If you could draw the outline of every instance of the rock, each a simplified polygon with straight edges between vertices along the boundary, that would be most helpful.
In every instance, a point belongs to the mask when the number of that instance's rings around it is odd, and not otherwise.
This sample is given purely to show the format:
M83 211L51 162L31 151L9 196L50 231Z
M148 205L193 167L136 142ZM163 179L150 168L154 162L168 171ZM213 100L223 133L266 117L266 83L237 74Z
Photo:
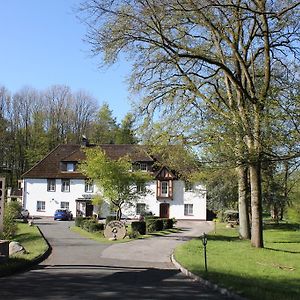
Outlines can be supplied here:
M20 243L13 241L9 243L9 254L10 256L16 253L22 253L22 254L26 253L26 251L23 246Z

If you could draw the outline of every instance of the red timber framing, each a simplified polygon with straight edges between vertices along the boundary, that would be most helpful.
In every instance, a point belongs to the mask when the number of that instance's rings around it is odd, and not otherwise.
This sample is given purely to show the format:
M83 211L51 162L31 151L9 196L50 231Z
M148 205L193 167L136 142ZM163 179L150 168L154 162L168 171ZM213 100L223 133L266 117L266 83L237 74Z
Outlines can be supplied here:
M173 172L172 172L165 167L162 167L156 176L157 182L157 199L167 199L172 200L173 198L173 182L176 177Z

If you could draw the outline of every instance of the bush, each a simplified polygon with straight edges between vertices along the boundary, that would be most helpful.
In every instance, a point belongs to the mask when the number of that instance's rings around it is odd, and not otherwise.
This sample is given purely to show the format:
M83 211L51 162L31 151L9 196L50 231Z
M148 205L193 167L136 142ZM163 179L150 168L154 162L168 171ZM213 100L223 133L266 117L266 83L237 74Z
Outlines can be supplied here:
M150 219L151 218L147 219L146 220L146 229L147 233L156 232L154 231L159 231L163 230L163 220L158 218Z
M104 224L107 224L111 221L116 220L116 216L107 216L106 219L106 223Z
M10 212L15 219L20 218L22 209L22 206L20 202L16 201L12 201L6 204L6 205L9 209Z
M175 219L171 219L165 218L163 219L161 219L163 223L163 230L166 229L172 229L175 222Z
M132 232L136 232L135 231L142 235L146 234L146 222L144 221L135 221L131 223Z
M89 221L88 224L88 231L91 232L96 232L104 230L104 224L98 223L92 222L94 221Z
M84 218L81 216L79 216L75 218L75 226L80 227L81 227L82 223L84 222Z
M141 234L137 231L133 231L128 234L129 238L134 239L138 238L140 235Z
M11 202L5 205L3 223L3 233L1 238L5 239L9 239L14 237L17 231L17 225L15 220L17 211L16 209L17 207L15 204L15 202Z

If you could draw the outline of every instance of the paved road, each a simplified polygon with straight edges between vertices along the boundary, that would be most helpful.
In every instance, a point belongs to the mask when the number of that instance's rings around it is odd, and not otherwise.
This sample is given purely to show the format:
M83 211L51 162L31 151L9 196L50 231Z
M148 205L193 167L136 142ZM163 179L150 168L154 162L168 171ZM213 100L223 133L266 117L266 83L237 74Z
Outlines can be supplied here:
M175 269L170 262L169 255L174 247L191 236L198 235L209 228L209 223L196 224L193 230L188 230L191 224L185 223L186 230L181 234L174 234L168 238L160 237L147 240L112 245L102 244L83 238L68 230L69 222L54 222L50 220L41 220L39 226L53 248L52 255L34 269L28 272L0 279L0 299L123 299L229 299L207 289L198 282L194 282Z

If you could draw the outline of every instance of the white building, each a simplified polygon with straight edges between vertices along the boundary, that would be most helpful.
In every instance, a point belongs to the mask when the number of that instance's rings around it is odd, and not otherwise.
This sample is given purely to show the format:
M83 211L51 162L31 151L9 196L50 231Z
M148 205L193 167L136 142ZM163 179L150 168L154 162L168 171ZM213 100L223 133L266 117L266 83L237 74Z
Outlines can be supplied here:
M94 214L98 214L98 207L93 206L91 199L99 190L95 185L86 180L85 176L77 170L77 166L78 162L85 159L82 145L65 144L57 147L52 151L43 159L23 175L23 204L25 208L29 210L30 214L36 216L53 216L56 209L65 208L70 209L75 217L77 215L90 216ZM147 154L145 147L137 145L99 145L112 160L129 154L135 166L139 166L141 170L152 173L153 180L149 181L146 188L151 191L136 203L123 207L123 217L132 218L139 218L140 214L144 212L151 212L156 216L180 219L189 219L206 220L206 192L205 187L200 184L187 184L166 167L163 167L159 170L155 170L154 166L155 158ZM108 203L104 203L102 208L100 217L105 217L112 213Z

